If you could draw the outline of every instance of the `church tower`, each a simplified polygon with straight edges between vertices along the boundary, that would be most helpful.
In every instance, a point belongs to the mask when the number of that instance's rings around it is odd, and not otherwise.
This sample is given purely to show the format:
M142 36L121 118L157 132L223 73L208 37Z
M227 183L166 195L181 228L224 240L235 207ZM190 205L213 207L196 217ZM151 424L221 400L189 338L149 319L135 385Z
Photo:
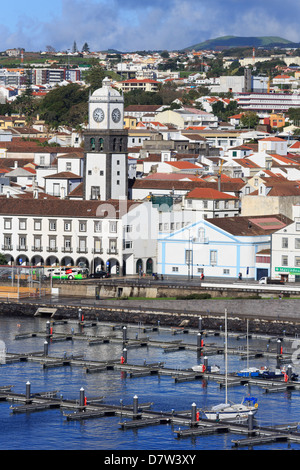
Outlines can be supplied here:
M85 153L84 164L84 200L95 199L104 201L110 199L118 199L121 197L127 197L128 191L128 156L127 152L128 132L124 128L124 98L118 91L112 88L110 80L106 77L102 83L103 86L92 94L89 99L89 119L88 128L84 133L84 149Z

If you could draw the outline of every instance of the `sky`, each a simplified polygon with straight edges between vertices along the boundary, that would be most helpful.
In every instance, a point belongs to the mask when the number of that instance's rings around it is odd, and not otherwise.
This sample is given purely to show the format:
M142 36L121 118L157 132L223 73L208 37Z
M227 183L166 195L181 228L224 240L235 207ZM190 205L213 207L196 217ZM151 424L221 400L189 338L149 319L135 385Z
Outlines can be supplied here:
M44 51L48 45L59 51L71 50L75 40L78 50L82 49L83 44L87 42L91 51L115 49L123 52L141 50L179 50L209 39L227 35L238 36L278 36L296 42L300 42L300 30L298 24L300 13L300 0L142 0L14 0L12 9L10 2L1 2L0 26L1 30L0 51L10 48L23 48L27 51Z

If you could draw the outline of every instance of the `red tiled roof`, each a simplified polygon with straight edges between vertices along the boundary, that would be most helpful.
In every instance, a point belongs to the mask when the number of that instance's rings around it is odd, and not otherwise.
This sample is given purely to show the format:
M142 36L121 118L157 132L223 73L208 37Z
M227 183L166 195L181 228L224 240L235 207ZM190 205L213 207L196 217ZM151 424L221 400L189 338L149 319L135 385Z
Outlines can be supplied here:
M186 198L193 199L211 199L215 200L215 199L219 200L228 199L238 199L237 197L224 193L212 188L195 188L186 195Z

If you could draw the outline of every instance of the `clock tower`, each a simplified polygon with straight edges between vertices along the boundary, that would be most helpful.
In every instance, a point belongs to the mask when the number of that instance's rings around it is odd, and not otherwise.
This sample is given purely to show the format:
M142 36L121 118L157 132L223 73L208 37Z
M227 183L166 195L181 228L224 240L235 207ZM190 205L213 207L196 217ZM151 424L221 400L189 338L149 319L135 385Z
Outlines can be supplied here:
M89 114L88 127L84 134L84 148L85 152L84 165L84 199L96 199L104 201L110 199L117 199L121 197L127 197L128 189L128 157L127 150L128 132L124 128L124 100L122 95L112 87L109 79L105 78L102 83L103 86L92 94L89 99Z

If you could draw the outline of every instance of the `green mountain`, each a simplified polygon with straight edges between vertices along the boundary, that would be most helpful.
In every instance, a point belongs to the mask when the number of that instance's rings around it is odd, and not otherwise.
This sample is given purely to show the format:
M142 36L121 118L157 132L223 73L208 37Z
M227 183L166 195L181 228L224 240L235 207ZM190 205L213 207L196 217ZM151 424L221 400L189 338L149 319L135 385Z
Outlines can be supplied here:
M294 47L298 45L288 40L278 37L269 36L261 37L246 37L228 36L224 36L213 39L208 40L191 46L184 49L186 51L193 50L197 51L202 50L219 50L237 47L264 47L268 48L277 47Z

